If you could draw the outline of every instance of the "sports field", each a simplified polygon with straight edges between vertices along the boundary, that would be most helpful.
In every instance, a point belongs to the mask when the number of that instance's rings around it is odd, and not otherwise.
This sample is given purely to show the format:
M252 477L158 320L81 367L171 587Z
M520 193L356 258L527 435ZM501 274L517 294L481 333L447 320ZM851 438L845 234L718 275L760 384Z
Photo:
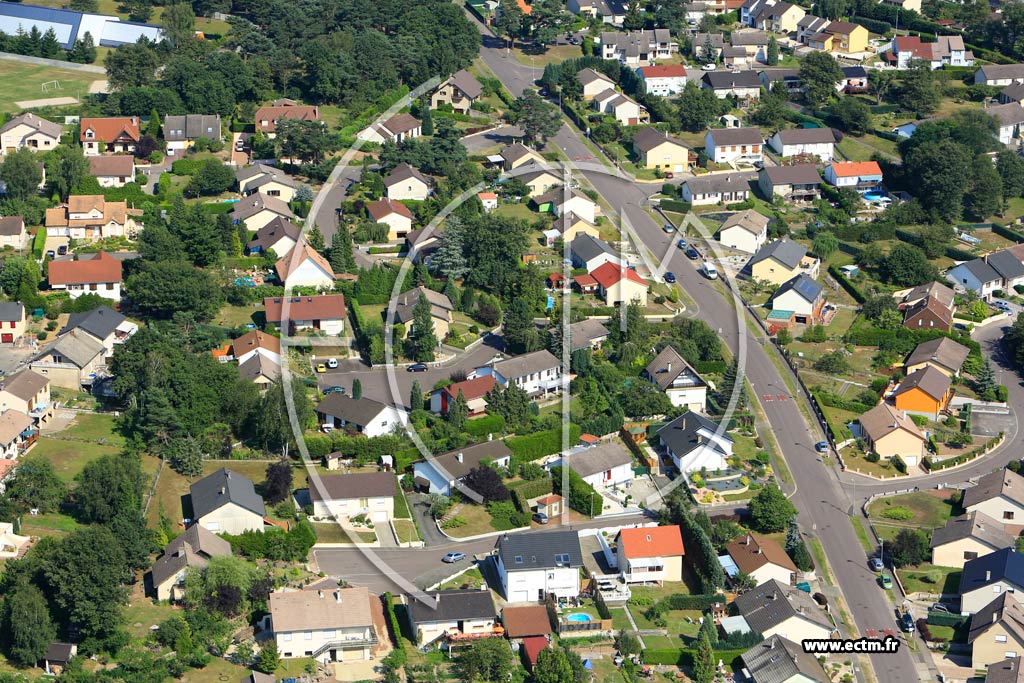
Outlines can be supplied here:
M0 60L0 112L16 112L20 110L16 103L20 101L28 101L46 98L67 97L80 98L85 96L91 83L105 78L104 74L78 71L25 63L9 60ZM47 91L43 91L41 87L44 82L51 82L55 80L60 82L60 90L52 87Z

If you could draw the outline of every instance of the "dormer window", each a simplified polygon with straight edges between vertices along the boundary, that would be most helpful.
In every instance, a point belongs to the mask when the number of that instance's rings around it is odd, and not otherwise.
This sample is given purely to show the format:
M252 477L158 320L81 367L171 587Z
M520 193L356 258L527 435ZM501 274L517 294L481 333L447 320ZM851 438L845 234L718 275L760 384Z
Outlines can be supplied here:
M86 138L90 139L94 137L94 133L91 129L87 129L85 134Z
M518 564L522 564L523 562L523 557L520 555L516 555L514 558L515 563Z

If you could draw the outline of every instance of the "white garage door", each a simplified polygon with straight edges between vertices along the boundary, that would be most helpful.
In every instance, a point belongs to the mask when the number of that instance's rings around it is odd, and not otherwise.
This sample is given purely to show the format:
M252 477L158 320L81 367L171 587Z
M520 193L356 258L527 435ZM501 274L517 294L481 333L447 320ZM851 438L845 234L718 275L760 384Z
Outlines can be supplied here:
M509 602L526 602L530 601L529 594L528 590L522 590L518 591L512 591L509 597Z

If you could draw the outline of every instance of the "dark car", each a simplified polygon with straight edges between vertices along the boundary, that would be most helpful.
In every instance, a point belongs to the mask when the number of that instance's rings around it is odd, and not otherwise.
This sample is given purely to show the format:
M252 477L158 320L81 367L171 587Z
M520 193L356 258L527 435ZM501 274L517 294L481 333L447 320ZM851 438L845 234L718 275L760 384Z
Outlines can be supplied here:
M910 612L904 612L901 617L900 621L900 625L903 631L910 633L914 633L915 629L914 619Z
M422 363L417 363L410 365L407 369L408 372L424 372L428 370L427 365Z
M687 257L691 260L696 260L700 257L697 251L691 247L685 252Z
M677 243L677 247L682 250L688 249L688 245L685 239L679 239Z
M324 389L322 393L324 396L336 393L345 394L346 392L346 388L339 386L331 386Z
M673 272L670 271L665 273L664 278L666 283L672 284L676 282L676 278Z
M53 250L47 250L45 255L51 259L55 258L56 254Z
M538 512L539 513L534 513L532 517L538 524L545 525L549 523L549 518L547 514Z
M68 252L68 248L66 245L62 245L58 247L57 252L58 255L66 255Z

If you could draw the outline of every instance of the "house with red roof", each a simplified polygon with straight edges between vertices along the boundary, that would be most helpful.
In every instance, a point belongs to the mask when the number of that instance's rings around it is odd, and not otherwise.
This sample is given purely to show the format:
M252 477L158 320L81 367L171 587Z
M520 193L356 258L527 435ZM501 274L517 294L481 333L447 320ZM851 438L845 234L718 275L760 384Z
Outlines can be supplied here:
M99 251L93 257L86 259L81 257L77 260L55 260L50 263L47 279L52 290L67 290L72 300L84 294L95 294L114 301L121 301L122 262L104 251Z
M407 206L398 201L385 197L367 205L366 209L370 217L374 222L388 225L388 241L395 241L404 240L412 228L414 216Z
M607 262L594 270L590 274L598 284L598 295L605 300L605 306L612 306L623 303L627 304L637 299L642 306L647 306L648 283L632 269L612 262Z
M431 394L430 409L434 414L446 415L460 393L467 403L469 418L485 415L487 404L486 395L496 386L496 381L493 375L486 375L451 384L442 388L434 390Z
M946 65L953 66L974 66L974 56L972 52L967 50L962 36L956 34L950 36L937 36L935 42L923 42L919 36L898 36L893 40L891 50L885 53L884 58L886 62L899 69L908 69L912 60L921 60L929 64L931 69L939 69Z
M874 190L879 190L882 184L883 174L880 166L876 161L858 162L833 162L826 168L824 178L829 184L838 188L851 188L862 194Z
M82 118L79 123L80 139L84 156L93 156L108 152L122 154L130 154L135 151L135 147L141 137L140 122L137 116L128 117Z
M679 526L643 527L622 529L616 539L616 556L618 568L624 580L630 583L657 583L662 586L666 582L682 582L682 562L685 550Z
M668 96L682 93L686 85L688 76L685 66L676 64L658 65L644 66L637 69L637 73L644 85L646 94L651 95Z

